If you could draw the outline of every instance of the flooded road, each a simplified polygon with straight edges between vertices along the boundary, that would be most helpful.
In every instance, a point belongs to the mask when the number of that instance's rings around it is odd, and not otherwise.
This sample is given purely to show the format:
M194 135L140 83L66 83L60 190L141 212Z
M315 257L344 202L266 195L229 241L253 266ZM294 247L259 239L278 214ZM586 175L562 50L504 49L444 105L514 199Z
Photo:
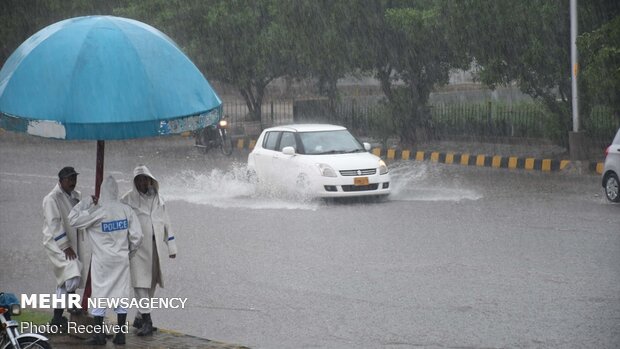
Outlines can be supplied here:
M257 187L246 179L244 154L226 158L216 154L202 154L191 146L191 140L175 137L106 143L106 171L118 178L121 193L129 189L132 169L139 163L146 164L160 181L178 240L179 256L165 265L166 288L158 291L157 297L188 297L186 309L154 311L155 325L215 340L262 348L392 348L423 347L614 348L620 344L620 206L605 203L599 177L476 168L417 162L392 163L393 193L386 202L356 200L322 201ZM95 142L60 142L6 134L0 136L0 254L4 259L0 282L2 288L17 293L50 293L54 283L41 242L41 200L55 184L59 167L73 165L79 173L78 188L84 196L94 192Z

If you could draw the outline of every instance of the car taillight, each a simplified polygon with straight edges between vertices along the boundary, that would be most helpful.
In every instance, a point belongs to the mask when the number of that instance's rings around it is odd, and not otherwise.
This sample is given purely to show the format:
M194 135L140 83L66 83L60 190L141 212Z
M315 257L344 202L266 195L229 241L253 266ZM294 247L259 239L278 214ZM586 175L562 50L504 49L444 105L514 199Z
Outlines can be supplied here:
M605 149L605 157L607 157L609 153L609 149L611 148L611 145L609 146Z

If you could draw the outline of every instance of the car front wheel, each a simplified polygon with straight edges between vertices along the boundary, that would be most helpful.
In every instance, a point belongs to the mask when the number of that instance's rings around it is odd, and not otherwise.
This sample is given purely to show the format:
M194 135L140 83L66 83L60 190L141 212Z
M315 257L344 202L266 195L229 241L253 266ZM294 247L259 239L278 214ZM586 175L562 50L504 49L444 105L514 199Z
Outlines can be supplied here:
M246 173L248 182L251 184L255 184L258 183L258 177L256 171L252 169L248 169Z
M297 178L296 181L296 188L301 191L306 191L308 190L310 186L310 182L308 176L304 173L300 173Z
M608 200L612 202L620 202L619 187L619 181L617 176L615 173L611 173L606 177L605 184L605 193Z

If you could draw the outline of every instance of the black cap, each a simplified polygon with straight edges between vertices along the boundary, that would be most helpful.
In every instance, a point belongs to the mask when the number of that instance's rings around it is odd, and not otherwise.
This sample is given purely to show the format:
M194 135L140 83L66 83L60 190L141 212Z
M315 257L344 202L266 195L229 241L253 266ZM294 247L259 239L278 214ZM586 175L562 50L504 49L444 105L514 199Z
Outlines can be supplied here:
M76 172L73 167L63 167L58 174L59 179L61 179L69 177L75 175L77 175L80 174Z

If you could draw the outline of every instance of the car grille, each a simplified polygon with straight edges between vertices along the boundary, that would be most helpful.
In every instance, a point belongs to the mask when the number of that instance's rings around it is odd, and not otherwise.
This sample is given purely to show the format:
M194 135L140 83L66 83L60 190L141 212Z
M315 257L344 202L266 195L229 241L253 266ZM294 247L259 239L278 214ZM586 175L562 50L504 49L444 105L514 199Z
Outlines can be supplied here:
M372 175L376 174L376 169L373 168L371 169L348 170L343 170L339 171L342 176L365 176Z
M375 184L370 184L365 186L345 185L342 186L342 190L345 192L364 191L366 191L377 190L378 186L378 183L373 183Z

